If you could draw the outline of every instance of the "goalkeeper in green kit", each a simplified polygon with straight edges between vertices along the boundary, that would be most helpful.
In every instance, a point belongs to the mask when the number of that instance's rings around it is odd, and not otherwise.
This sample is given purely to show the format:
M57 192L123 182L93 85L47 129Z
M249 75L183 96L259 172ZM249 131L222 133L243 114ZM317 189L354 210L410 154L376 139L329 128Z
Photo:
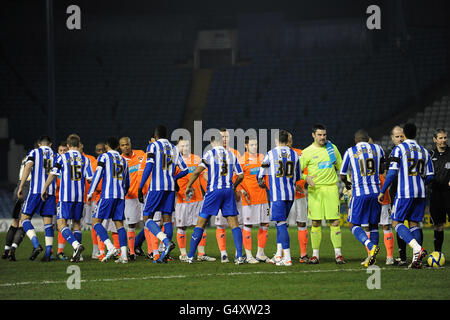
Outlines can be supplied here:
M309 146L303 150L300 160L302 169L307 169L308 175L304 178L308 185L308 216L312 221L312 225L310 235L313 254L309 264L319 264L319 250L322 236L321 225L323 219L327 220L330 224L330 236L335 252L335 260L337 264L345 264L341 251L342 240L340 222L340 209L339 193L337 184L338 180L338 175L342 162L342 158L336 146L327 140L327 134L325 126L318 124L313 126L312 135L314 142Z

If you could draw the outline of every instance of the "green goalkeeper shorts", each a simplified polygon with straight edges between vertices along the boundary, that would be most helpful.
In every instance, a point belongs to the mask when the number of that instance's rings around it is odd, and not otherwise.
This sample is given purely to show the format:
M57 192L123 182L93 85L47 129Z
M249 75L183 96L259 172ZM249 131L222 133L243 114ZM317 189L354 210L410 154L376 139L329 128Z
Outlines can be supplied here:
M340 208L339 193L337 185L333 184L334 185L323 185L312 187L308 185L308 217L312 220L333 220L340 219Z

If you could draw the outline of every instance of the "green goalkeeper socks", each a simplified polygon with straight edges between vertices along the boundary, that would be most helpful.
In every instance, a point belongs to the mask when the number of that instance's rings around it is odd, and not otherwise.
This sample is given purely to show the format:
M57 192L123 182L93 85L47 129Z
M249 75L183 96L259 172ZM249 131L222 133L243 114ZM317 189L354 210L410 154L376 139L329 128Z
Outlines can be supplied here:
M341 248L342 244L342 240L341 227L339 226L330 226L330 235L333 246L335 249L340 248Z
M320 247L321 239L322 237L321 226L317 227L312 226L311 229L310 238L311 236L311 242L312 248L318 250Z

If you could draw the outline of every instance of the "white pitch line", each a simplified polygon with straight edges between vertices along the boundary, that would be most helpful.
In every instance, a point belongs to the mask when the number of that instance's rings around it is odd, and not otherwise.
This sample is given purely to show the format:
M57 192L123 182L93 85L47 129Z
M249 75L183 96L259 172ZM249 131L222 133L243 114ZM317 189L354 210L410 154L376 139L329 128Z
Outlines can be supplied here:
M367 269L331 269L327 270L312 270L290 271L266 271L244 272L217 273L203 274L181 275L173 275L149 276L137 278L130 277L120 278L110 278L100 279L84 280L80 280L81 283L94 282L126 281L165 279L179 278L200 277L223 276L227 276L256 275L263 274L280 275L287 274L318 273L341 272L361 272L369 270ZM66 283L66 280L50 281L52 280L45 280L36 282L30 281L24 282L0 283L0 287L8 287L17 286L34 285L57 284L62 284ZM387 270L391 271L398 270L410 270L405 268L381 268L380 266L380 270Z

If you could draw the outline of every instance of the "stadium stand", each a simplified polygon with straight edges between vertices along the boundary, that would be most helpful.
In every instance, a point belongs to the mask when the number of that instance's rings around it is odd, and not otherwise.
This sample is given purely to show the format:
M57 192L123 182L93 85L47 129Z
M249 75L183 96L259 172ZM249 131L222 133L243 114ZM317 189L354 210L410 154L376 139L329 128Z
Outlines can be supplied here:
M405 123L410 122L415 123L417 127L417 142L425 147L430 151L433 147L433 134L436 129L441 128L449 130L450 116L450 96L444 96L439 100L434 102L430 105L426 106L424 110L419 112L413 117L406 119ZM381 145L384 150L388 150L392 144L390 135L385 135L375 142Z
M296 145L305 146L310 143L310 127L315 122L322 122L328 126L331 139L343 150L352 144L352 135L360 127L371 128L401 111L408 99L418 95L448 74L449 64L448 31L411 28L408 43L399 43L394 39L382 43L378 49L365 52L346 52L341 54L289 57L282 57L248 48L241 48L241 59L251 59L251 64L216 68L214 71L204 119L212 127L229 126L244 128L271 128L284 127L293 131ZM225 120L223 110L231 111Z

